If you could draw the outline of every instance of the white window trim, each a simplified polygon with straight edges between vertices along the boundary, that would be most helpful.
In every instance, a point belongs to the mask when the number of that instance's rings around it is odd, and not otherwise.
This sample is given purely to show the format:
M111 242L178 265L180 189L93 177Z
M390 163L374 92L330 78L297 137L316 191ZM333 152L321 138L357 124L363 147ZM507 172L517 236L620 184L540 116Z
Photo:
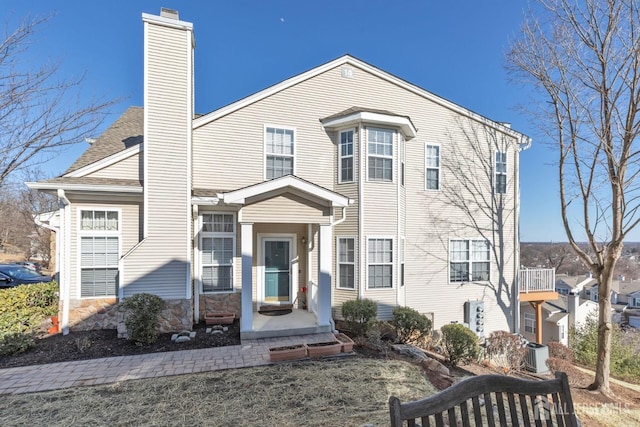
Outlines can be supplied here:
M340 130L338 133L338 163L337 167L338 175L338 183L351 183L355 182L356 178L356 174L357 168L355 159L356 149L356 137L357 133L355 128L350 128L348 129ZM342 154L342 148L341 144L342 138L342 134L348 132L352 132L352 154L344 156ZM342 180L342 158L352 158L352 180ZM295 159L294 161L294 167L295 165Z
M395 148L397 145L397 131L396 129L372 126L365 128L365 140L363 145L365 149L366 159L365 171L366 175L366 181L374 183L395 183L395 172L394 168L395 166L394 155L396 151ZM368 136L370 130L375 130L388 131L392 133L392 156L382 155L375 155L369 154L369 141ZM369 173L370 159L371 157L387 159L391 159L391 180L385 180L371 179Z
M76 265L76 299L88 300L93 299L118 298L122 298L122 276L123 272L122 259L122 223L122 208L118 207L99 205L101 206L76 206ZM82 270L81 253L82 237L118 237L118 281L115 295L82 297ZM118 213L118 231L102 230L82 230L81 225L81 211L113 211Z
M471 282L476 283L490 283L492 276L493 261L491 249L491 241L483 237L460 237L458 238L450 238L448 244L448 256L447 271L448 279L447 279L450 284L458 284ZM469 254L469 258L467 262L469 263L469 275L472 276L473 270L472 271L473 263L471 248L471 241L483 241L489 243L489 259L481 262L489 262L489 268L488 270L489 276L487 280L473 280L470 276L468 281L451 281L451 241L467 241L470 243ZM480 262L482 261L475 261Z
M237 238L237 218L235 212L223 211L201 211L199 215L199 246L198 250L199 262L198 282L200 295L215 295L236 293L237 289L236 284L236 276ZM232 242L233 252L231 266L231 289L214 291L204 291L203 278L203 270L205 266L203 262L203 238L215 238L217 237L228 238L232 238ZM204 215L208 215L211 214L223 214L232 215L233 219L233 232L207 232L203 231L204 225Z
M508 173L509 169L508 164L508 151L495 150L494 157L495 166L494 164L495 171L494 182L494 186L493 190L495 194L507 194L508 178ZM499 172L498 167L497 156L499 153L504 154L505 160L504 162L505 170L504 172ZM505 187L504 192L498 192L497 190L498 180L498 176L502 175L506 176L505 177Z
M425 173L424 186L425 191L440 191L442 186L442 167L441 169L442 161L442 149L441 144L437 143L425 143L425 150L424 163L425 167L424 172ZM427 169L437 169L438 175L438 189L432 189L428 188L427 183ZM428 147L438 147L438 168L429 167L427 159L428 159Z
M350 236L336 236L336 288L338 289L350 291L357 291L358 284L357 275L357 251L357 237L348 235ZM341 239L352 239L354 243L354 260L352 263L346 262L340 262L340 246L339 244ZM340 271L339 269L341 264L350 264L354 266L354 286L353 288L341 286L340 279Z
M267 129L270 128L289 130L293 131L293 155L283 155L281 156L289 157L293 158L293 170L292 174L296 176L296 168L297 138L297 128L289 126L278 125L264 124L263 129L263 179L267 181L267 157L269 154L267 151Z
M527 333L534 334L537 332L536 329L536 320L535 315L525 312L524 314L524 318L523 327L525 332ZM527 322L529 322L529 320L532 324L532 333L531 331L527 331Z
M640 297L633 297L632 300L632 307L640 307Z
M391 291L396 289L397 267L395 260L395 255L397 250L395 242L395 236L387 235L373 235L371 236L366 236L365 238L366 248L365 246L366 266L366 289L369 291ZM372 240L379 240L377 239L391 240L392 260L390 263L378 264L375 265L392 265L391 287L379 288L373 288L369 286L369 270L370 264L369 255L369 241Z

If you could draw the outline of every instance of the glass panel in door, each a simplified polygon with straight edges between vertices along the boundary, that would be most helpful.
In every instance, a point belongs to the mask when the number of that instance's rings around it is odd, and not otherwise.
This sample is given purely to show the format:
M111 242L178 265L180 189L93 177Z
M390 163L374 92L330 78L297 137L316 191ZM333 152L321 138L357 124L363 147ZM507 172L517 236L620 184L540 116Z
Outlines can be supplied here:
M270 303L290 302L290 274L291 272L290 241L286 240L264 240L264 255L265 275L264 279L265 287L265 302Z

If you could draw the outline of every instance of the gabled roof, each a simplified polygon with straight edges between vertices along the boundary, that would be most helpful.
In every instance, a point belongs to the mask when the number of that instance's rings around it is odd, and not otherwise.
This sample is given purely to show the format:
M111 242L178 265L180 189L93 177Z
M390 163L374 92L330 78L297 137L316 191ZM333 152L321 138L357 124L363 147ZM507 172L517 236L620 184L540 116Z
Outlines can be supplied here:
M367 63L347 54L285 80L205 115L197 118L193 121L193 129L198 128L247 106L323 73L338 66L349 65L363 70L444 107L513 136L518 139L519 143L525 147L529 146L530 138L502 124L489 119L450 101L436 95L420 87Z
M143 143L144 117L144 109L141 107L129 107L112 125L93 142L90 146L67 170L63 175L66 175L135 146Z
M270 194L281 191L294 191L306 195L309 199L321 200L326 204L330 206L341 207L345 207L353 203L353 200L338 193L292 175L287 175L282 177L262 182L235 190L218 194L218 198L229 204L245 204L248 199L265 194Z

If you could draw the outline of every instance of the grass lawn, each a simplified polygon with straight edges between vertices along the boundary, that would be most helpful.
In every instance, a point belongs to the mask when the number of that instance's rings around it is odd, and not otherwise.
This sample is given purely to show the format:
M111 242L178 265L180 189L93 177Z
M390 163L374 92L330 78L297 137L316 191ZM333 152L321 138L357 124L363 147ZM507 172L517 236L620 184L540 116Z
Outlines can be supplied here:
M89 425L94 426L302 426L385 426L389 424L387 401L392 393L404 400L421 398L436 392L419 367L399 360L355 358L345 359L285 364L125 382L102 386L85 387L33 394L0 397L0 425L53 426Z

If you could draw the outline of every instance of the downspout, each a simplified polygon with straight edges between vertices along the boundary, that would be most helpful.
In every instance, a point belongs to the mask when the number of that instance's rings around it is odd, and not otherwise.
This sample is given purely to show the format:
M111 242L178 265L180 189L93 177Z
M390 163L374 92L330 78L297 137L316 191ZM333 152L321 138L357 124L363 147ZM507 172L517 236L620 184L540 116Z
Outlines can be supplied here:
M61 256L59 272L59 276L61 291L61 295L63 300L62 319L62 331L63 335L69 335L70 301L70 263L69 250L70 244L69 240L70 234L71 221L69 209L70 203L63 189L58 189L57 193L60 209L62 213L62 220L64 225L60 229L65 231L60 240L62 244L59 253Z
M515 334L520 334L521 330L520 325L520 300L519 295L520 277L519 273L520 269L520 190L519 167L520 153L528 149L531 145L531 138L524 136L517 143L517 147L515 151L514 171L515 181L514 189L515 205L515 212L514 251L514 297L512 298L514 302L514 312L513 330Z
M338 225L346 220L346 206L342 206L342 212L341 219L332 222L331 225L332 229L337 225ZM330 323L332 330L332 331L337 332L337 331L333 317L330 318Z
M364 128L361 124L358 134L358 179L358 263L358 299L364 299L365 295L365 275L366 271L364 254L365 252L364 237L363 233L364 229L364 180L366 176L363 172L364 168L364 159L363 152L365 149L365 144L363 144L365 132Z
M193 290L192 294L193 296L193 304L194 310L193 314L194 320L193 318L194 323L199 323L199 295L200 265L199 242L198 238L199 230L199 206L195 204L192 206L193 216L193 268L193 278L192 282Z

